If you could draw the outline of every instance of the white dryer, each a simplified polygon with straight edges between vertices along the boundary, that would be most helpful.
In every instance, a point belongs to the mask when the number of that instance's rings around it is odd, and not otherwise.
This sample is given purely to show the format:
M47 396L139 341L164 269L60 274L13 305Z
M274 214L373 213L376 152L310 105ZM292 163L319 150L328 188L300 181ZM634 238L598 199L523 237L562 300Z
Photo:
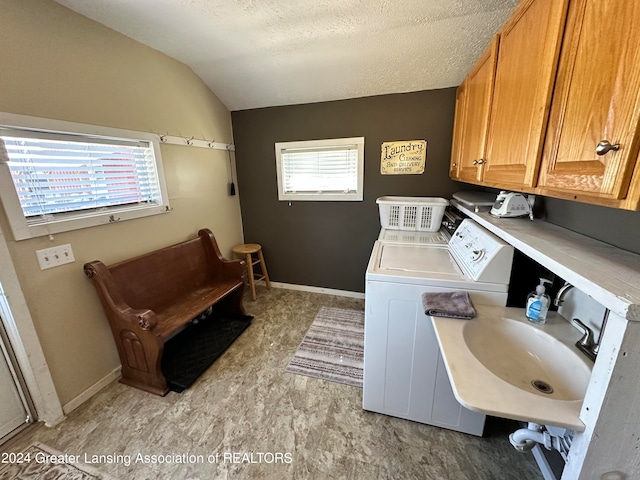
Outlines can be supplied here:
M375 242L366 273L363 408L368 410L476 435L483 435L485 415L465 409L456 400L450 384L430 318L423 312L422 297L423 292L469 291L473 304L505 305L513 255L513 248L469 219L463 221L449 242L435 241L431 243L384 238Z

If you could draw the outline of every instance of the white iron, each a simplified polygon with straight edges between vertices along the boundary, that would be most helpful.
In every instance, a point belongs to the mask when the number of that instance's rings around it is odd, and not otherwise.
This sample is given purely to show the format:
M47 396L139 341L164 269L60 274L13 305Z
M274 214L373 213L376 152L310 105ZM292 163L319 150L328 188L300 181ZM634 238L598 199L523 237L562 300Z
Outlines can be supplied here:
M521 193L501 191L498 195L494 204L491 209L490 214L496 217L505 218L509 218L525 216L529 216L532 221L533 219L532 203L535 196L529 196L529 201Z

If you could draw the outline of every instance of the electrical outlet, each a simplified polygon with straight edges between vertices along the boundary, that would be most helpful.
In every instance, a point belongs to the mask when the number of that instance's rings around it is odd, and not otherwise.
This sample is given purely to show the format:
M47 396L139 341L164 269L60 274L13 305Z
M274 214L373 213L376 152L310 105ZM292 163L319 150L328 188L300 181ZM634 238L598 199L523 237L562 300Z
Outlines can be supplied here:
M46 249L39 250L35 251L41 270L43 270L74 262L75 260L70 243Z

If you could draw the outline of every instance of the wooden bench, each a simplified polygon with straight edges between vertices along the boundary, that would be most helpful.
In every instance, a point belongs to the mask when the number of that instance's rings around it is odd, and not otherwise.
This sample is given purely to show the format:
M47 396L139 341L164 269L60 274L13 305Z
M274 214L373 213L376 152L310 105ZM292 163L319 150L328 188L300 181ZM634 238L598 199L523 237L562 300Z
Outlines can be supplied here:
M108 266L99 261L92 261L84 265L85 274L92 279L110 324L122 365L122 383L162 396L169 391L166 380L161 370L161 362L165 343L189 324L193 319L213 305L233 315L245 315L242 303L244 262L240 260L226 260L221 254L212 232L207 229L201 229L196 238Z

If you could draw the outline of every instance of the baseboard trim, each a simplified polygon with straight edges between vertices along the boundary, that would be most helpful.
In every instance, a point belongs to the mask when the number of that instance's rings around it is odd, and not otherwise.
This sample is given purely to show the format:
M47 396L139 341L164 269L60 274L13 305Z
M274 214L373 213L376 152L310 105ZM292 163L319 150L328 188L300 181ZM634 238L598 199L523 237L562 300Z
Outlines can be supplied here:
M79 395L77 396L67 403L62 406L65 415L67 415L92 397L109 384L121 377L121 366L118 366L111 372L97 382Z
M319 287L303 285L285 283L277 282L270 282L272 287L293 290L304 291L308 292L339 296L347 297L351 298L364 299L365 297L364 293L348 291Z

